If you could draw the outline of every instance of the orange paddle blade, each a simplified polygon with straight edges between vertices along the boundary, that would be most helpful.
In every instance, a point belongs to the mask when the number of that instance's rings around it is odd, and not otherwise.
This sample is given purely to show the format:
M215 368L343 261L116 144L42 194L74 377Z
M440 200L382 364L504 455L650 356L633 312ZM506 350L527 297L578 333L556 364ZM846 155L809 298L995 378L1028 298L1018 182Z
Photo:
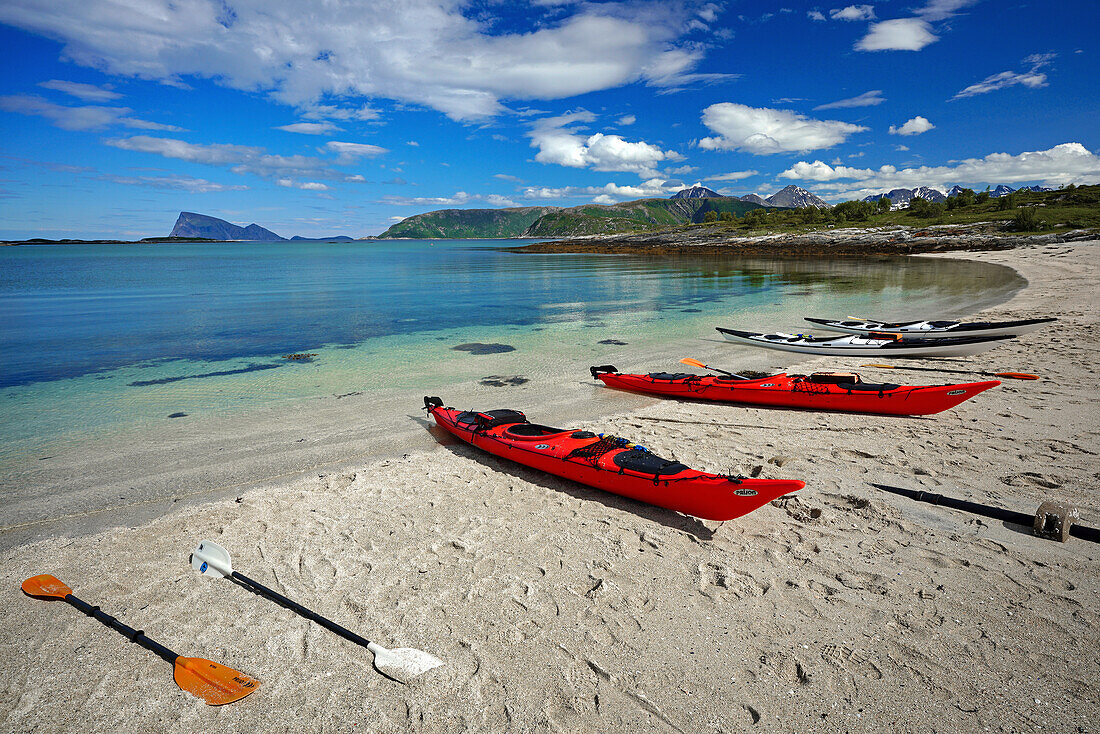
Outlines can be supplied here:
M706 365L699 361L692 358L684 358L680 360L681 363L686 364L697 367L707 369Z
M27 579L21 584L22 591L30 596L38 598L52 598L63 599L68 595L72 593L72 589L54 576L47 574L42 574Z
M174 680L180 688L203 700L210 705L222 705L234 702L257 690L260 682L238 671L202 658L189 658L181 656L175 660Z
M998 372L992 373L994 376L1025 380L1039 380L1040 376L1028 373L1008 372Z

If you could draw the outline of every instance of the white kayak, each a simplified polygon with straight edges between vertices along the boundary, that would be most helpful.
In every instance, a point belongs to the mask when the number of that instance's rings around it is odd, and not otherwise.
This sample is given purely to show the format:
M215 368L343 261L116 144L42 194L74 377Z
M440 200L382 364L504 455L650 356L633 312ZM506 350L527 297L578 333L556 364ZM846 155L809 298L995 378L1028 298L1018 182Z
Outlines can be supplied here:
M887 332L900 334L904 338L937 339L970 336L1016 336L1036 330L1056 320L1055 318L1043 318L998 322L964 322L944 320L934 320L899 322L887 322L863 319L831 320L806 317L805 320L818 325L827 330L864 335L874 332Z
M899 338L887 335L877 338L869 336L814 337L810 335L776 333L766 334L718 328L726 339L738 343L792 352L832 356L925 357L952 357L976 355L993 348L1014 337L1011 336L981 336L912 340L904 341Z

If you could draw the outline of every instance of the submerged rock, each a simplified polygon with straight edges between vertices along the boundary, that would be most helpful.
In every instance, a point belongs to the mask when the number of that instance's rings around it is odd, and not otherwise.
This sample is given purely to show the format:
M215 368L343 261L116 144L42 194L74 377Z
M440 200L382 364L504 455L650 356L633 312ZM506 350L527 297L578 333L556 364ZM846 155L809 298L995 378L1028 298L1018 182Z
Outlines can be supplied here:
M473 343L465 343L451 347L454 350L470 352L472 354L480 355L500 353L515 351L515 347L510 345L495 343Z

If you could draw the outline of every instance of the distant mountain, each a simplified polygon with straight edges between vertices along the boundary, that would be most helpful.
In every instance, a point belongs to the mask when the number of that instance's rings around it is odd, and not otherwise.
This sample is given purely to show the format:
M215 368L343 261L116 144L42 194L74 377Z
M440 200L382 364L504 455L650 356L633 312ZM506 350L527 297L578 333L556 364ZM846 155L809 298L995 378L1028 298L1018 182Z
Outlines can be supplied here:
M953 185L948 191L945 195L949 198L957 196L965 189L959 185Z
M740 197L737 197L740 201L758 204L762 206L766 206L767 204L766 200L762 197L756 194L747 194Z
M354 238L347 236L339 236L315 238L309 238L295 235L289 239L293 241L330 242L350 242L355 241Z
M202 238L216 240L279 241L284 241L284 238L254 223L246 227L241 227L224 220L206 215L189 212L181 212L173 229L169 236L173 237Z
M511 238L522 237L527 229L542 216L559 210L559 207L519 207L500 209L453 209L439 210L411 216L392 226L381 234L380 238L442 239L449 238Z
M831 208L831 205L807 190L794 185L788 185L764 200L767 205L778 207L803 208L809 207L826 208Z
M1049 187L1044 187L1036 185L1022 187L1016 191L1043 192L1050 192L1055 190Z
M882 198L888 198L894 206L908 204L913 198L919 198L934 202L941 202L946 200L947 196L938 190L923 186L913 189L907 189L901 188L892 190L887 193L872 195L864 198L863 201L868 202L876 202Z
M642 199L610 205L590 204L567 208L547 207L533 207L498 209L440 210L412 216L389 228L378 238L476 238L557 237L610 234L645 231L682 224L703 222L708 212L729 212L741 217L749 210L761 208L756 204L729 197Z
M683 189L674 194L671 198L676 199L689 199L712 198L721 198L720 194L706 187L697 185L689 188Z
M1001 184L991 191L990 195L995 198L1005 196L1016 191L1013 188L1006 185Z

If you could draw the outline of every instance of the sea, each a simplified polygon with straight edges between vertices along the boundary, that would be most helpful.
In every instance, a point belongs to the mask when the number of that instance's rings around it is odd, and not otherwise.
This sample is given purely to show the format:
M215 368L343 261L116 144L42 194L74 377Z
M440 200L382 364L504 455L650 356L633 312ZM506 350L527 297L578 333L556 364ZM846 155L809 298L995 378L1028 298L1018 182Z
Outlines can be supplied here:
M310 398L407 390L441 394L453 385L488 380L507 387L534 381L579 380L611 353L625 366L650 371L685 369L666 357L669 344L714 346L716 326L765 331L809 332L804 316L833 317L925 318L961 316L1006 299L1025 282L1012 269L969 261L934 258L759 258L523 253L518 242L473 240L37 245L0 247L0 473L6 462L53 451L56 446L113 431L162 427L172 422L298 404ZM754 349L729 344L719 366L738 367Z

